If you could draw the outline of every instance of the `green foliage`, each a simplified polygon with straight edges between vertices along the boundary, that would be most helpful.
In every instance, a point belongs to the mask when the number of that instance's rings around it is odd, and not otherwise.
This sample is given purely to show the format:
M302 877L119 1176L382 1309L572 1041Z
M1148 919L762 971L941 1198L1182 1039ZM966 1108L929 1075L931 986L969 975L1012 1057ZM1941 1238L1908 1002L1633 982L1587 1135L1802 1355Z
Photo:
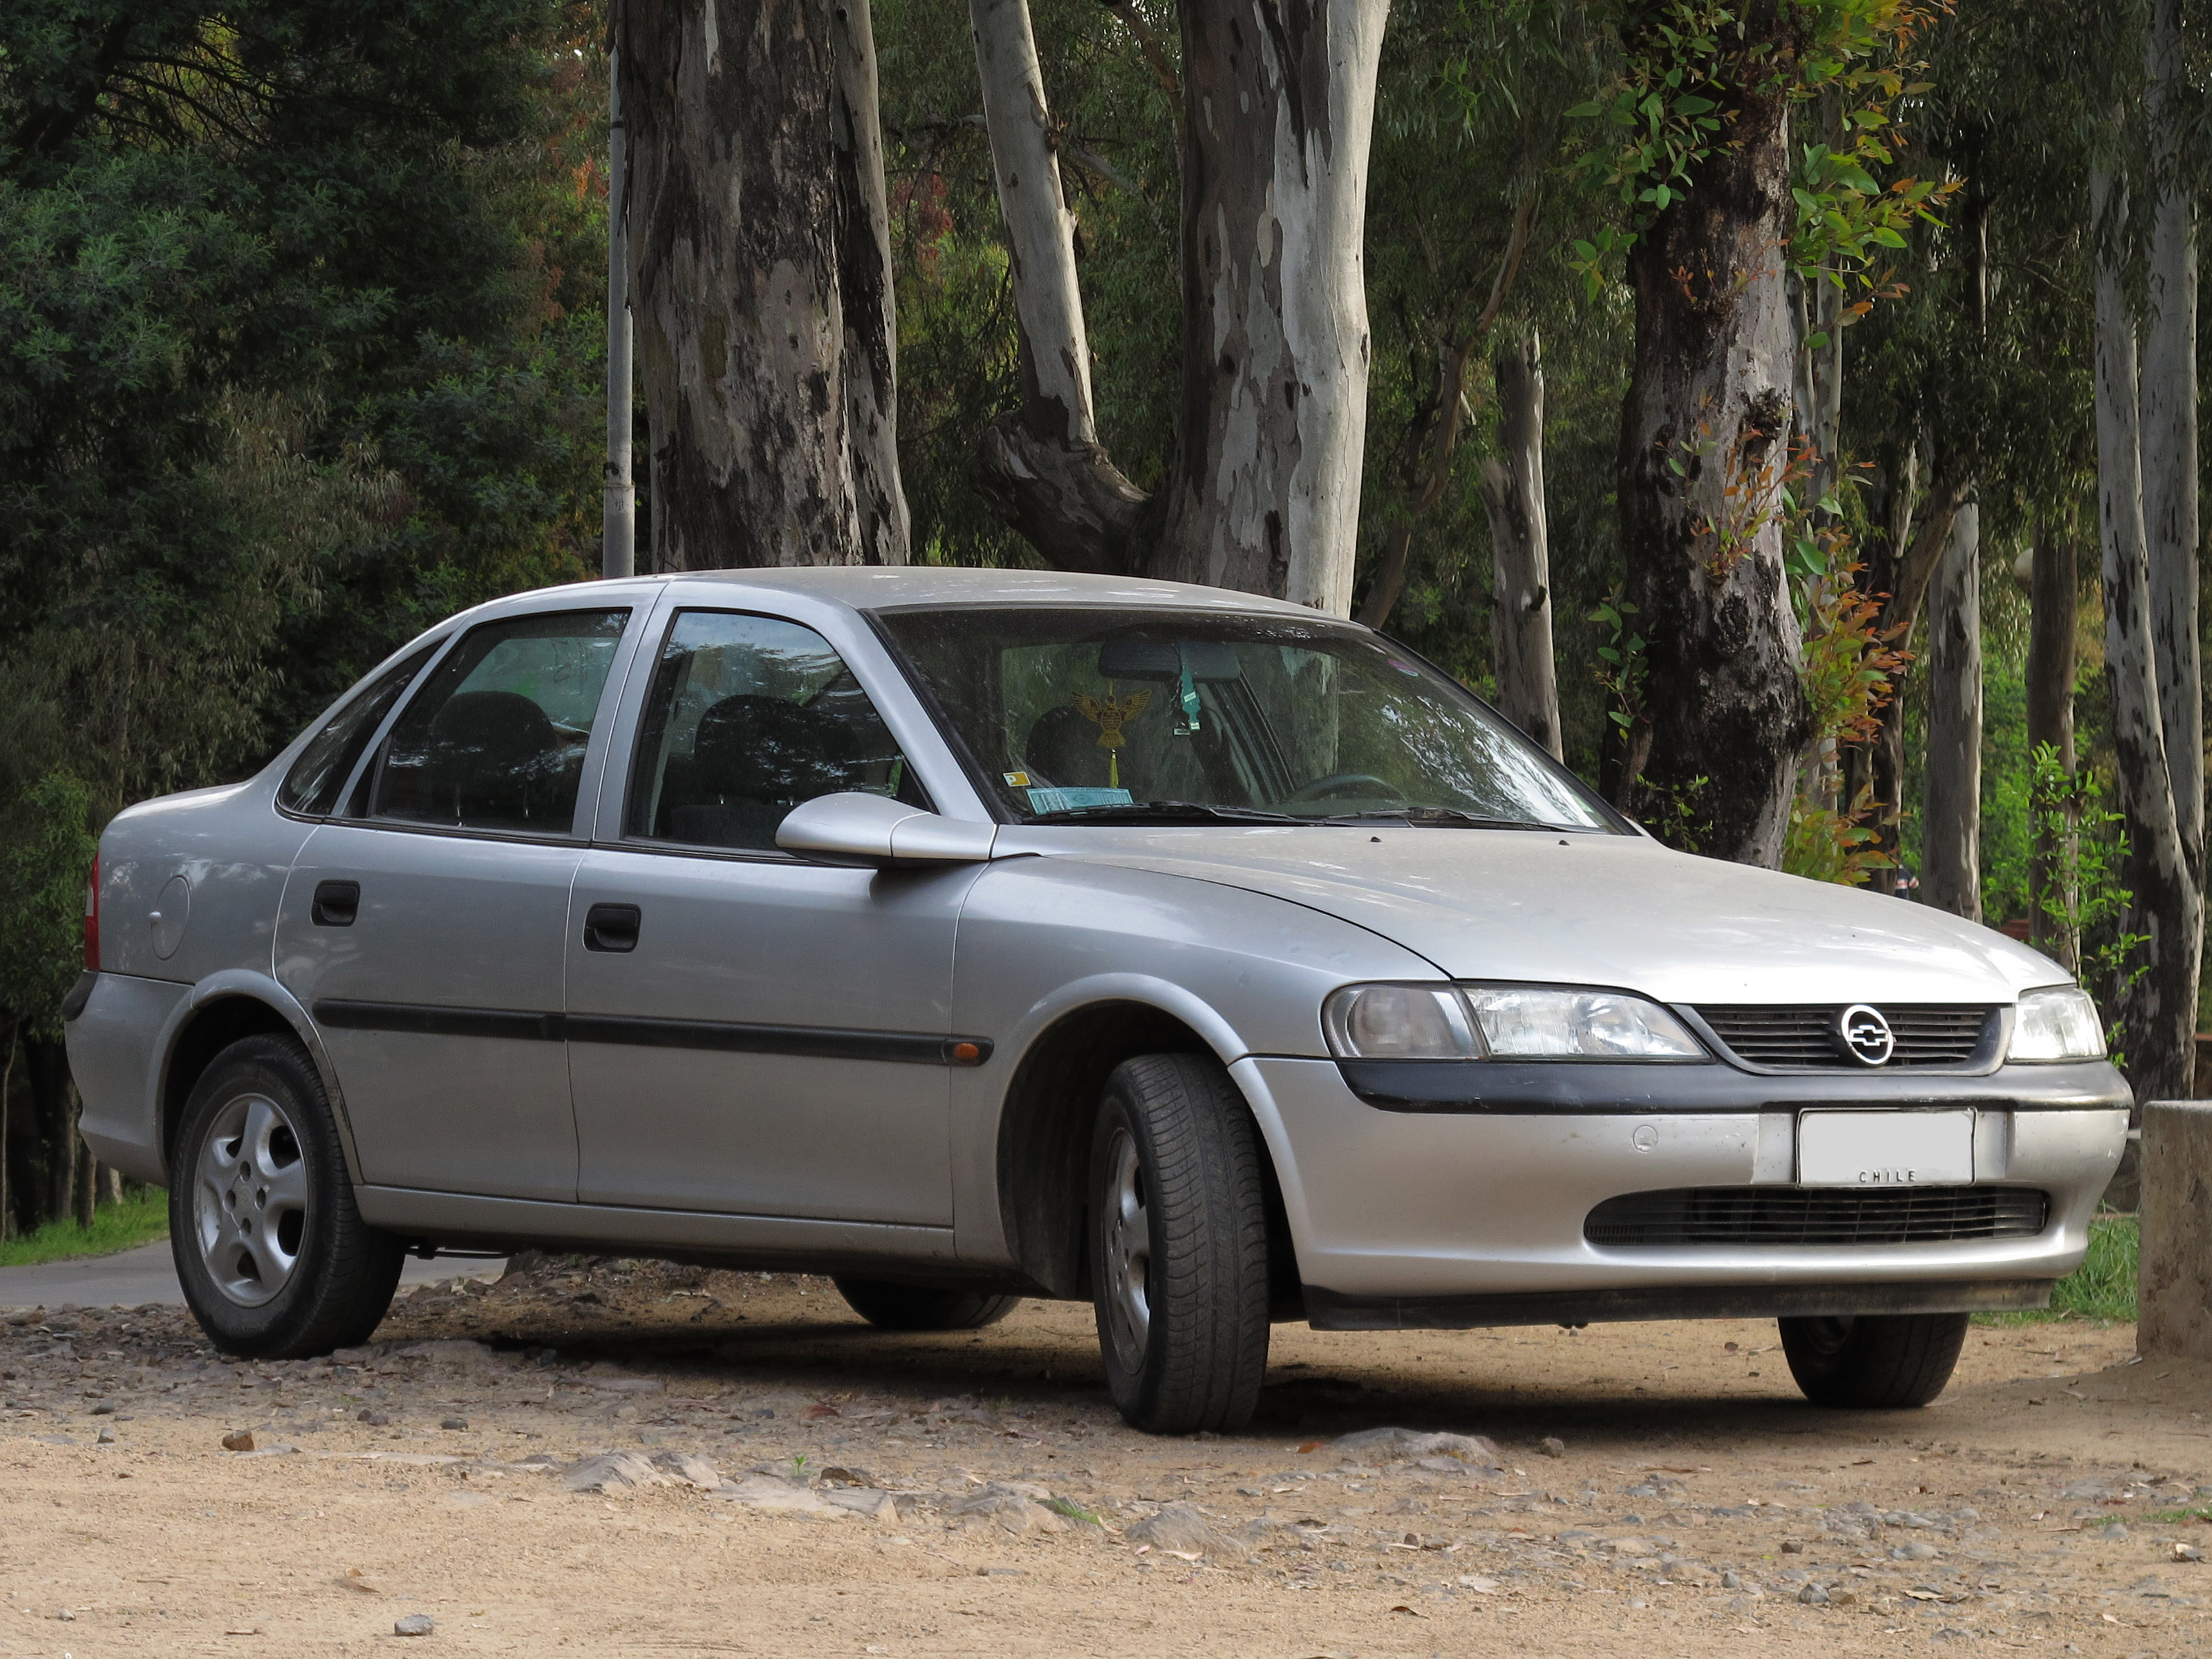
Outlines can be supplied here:
M20 1237L0 1240L0 1267L32 1266L51 1261L115 1254L166 1237L168 1229L167 1193L158 1189L141 1189L128 1193L121 1203L96 1208L92 1224L86 1227L71 1219L51 1221Z
M2055 1285L2049 1309L1978 1316L1978 1323L2021 1324L2075 1318L2131 1323L2137 1318L2137 1282L2140 1243L2140 1220L2131 1214L2095 1217L2090 1224L2087 1250L2081 1267Z
M12 833L0 845L0 1006L27 1012L28 1036L58 1038L58 1006L79 972L88 880L96 845L90 830L91 794L82 781L57 770L39 780L16 803L8 827Z
M2130 848L2120 812L2105 807L2103 782L2086 768L2069 778L2054 746L2042 744L2034 750L2031 804L2033 833L2051 845L2051 878L2041 896L2041 907L2064 939L2072 942L2081 981L2110 1015L2123 1006L2127 992L2148 972L2147 935L2130 932L2127 924L2134 895L2122 880ZM2124 1055L2118 1048L2122 1024L2116 1018L2106 1033L2113 1065L2124 1068Z
M589 162L605 133L594 8L550 0L477 0L397 10L323 0L25 0L0 10L0 848L33 848L52 822L33 791L64 775L86 791L78 833L132 799L244 775L391 646L436 617L495 592L586 574L598 528L603 181ZM58 946L49 963L14 972L0 1010L46 1030L69 970Z
M1879 251L1905 247L1905 232L1916 222L1936 222L1931 204L1956 186L1900 177L1885 188L1874 173L1892 164L1897 106L1929 89L1912 76L1926 65L1912 56L1936 12L1916 0L1787 0L1779 38L1753 38L1748 27L1755 9L1740 0L1661 0L1628 6L1620 26L1621 62L1599 95L1568 112L1596 125L1597 137L1580 163L1618 198L1624 222L1602 226L1574 244L1572 264L1595 297L1608 270L1660 213L1691 193L1699 164L1724 144L1746 99L1819 102L1830 120L1827 141L1799 145L1791 170L1795 218L1786 254L1792 271L1844 287L1876 288ZM1816 334L1807 343L1817 349L1826 339Z

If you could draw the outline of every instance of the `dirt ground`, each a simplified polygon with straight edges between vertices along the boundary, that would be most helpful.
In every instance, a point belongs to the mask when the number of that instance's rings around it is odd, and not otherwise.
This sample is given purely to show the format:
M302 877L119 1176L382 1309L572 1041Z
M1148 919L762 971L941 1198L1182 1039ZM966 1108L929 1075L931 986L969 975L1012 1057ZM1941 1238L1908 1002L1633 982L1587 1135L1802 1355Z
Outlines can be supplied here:
M1976 1328L1954 1387L1930 1409L1897 1414L1823 1413L1799 1400L1768 1324L1732 1322L1370 1336L1279 1327L1260 1424L1240 1437L1153 1440L1123 1428L1102 1392L1088 1309L1032 1302L982 1334L898 1337L863 1327L824 1281L629 1263L550 1263L488 1285L424 1287L400 1302L373 1344L323 1362L249 1365L221 1361L179 1309L0 1312L0 1656L317 1654L398 1648L782 1655L1440 1656L1570 1653L1660 1659L2031 1650L2160 1659L2212 1650L2212 1526L2185 1514L2212 1498L2212 1368L2134 1359L2132 1328L2067 1323ZM1405 1436L1339 1443L1383 1427L1487 1437L1492 1444ZM427 1615L432 1633L410 1640L394 1626Z

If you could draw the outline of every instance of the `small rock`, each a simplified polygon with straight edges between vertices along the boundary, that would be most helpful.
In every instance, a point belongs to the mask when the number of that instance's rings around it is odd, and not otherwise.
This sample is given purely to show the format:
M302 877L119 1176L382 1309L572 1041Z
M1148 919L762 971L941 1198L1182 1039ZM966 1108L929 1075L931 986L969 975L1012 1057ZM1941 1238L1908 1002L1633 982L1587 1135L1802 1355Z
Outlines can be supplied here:
M1802 1588L1796 1599L1800 1603L1807 1605L1827 1605L1831 1601L1831 1597L1826 1589L1817 1582L1808 1581Z
M117 1437L113 1429L107 1426L102 1426L97 1434L96 1443L102 1444L111 1444L115 1443Z
M2185 1542L2176 1541L2172 1545L2172 1559L2177 1562L2201 1563L2203 1559L2203 1552L2200 1547Z
M2124 1522L2113 1522L2102 1529L2102 1537L2108 1541L2123 1541L2131 1534Z
M1732 1569L1723 1571L1721 1578L1722 1588L1731 1590L1740 1590L1742 1587L1742 1581L1740 1575Z
M357 1421L373 1427L388 1426L391 1419L388 1413L374 1408L364 1408L357 1413Z
M1485 1437L1443 1433L1429 1433L1394 1426L1357 1431L1340 1437L1334 1444L1338 1450L1381 1461L1393 1458L1409 1460L1439 1455L1456 1458L1471 1466L1487 1469L1503 1467L1497 1446Z
M440 1426L442 1431L465 1431L469 1426L467 1419L458 1415L442 1419Z
M1176 1501L1128 1528L1124 1536L1132 1543L1150 1546L1163 1552L1225 1556L1235 1559L1249 1553L1248 1545L1213 1527L1194 1504Z
M945 1513L963 1523L971 1525L994 1524L1016 1536L1034 1532L1055 1533L1067 1530L1066 1520L1025 1493L995 1482L976 1496L951 1506ZM1162 1545L1165 1547L1190 1549L1191 1545ZM1129 1536L1138 1537L1137 1528L1132 1528ZM1155 1541L1139 1538L1137 1541Z
M786 1481L776 1476L756 1474L733 1484L723 1486L709 1494L714 1499L769 1510L842 1517L854 1511L826 1498L804 1485Z
M404 1615L396 1620L393 1627L395 1635L404 1637L428 1636L435 1630L434 1621L430 1615L417 1613Z
M580 1459L563 1472L563 1481L570 1491L608 1492L673 1483L642 1455L637 1453L619 1451L597 1454Z
M676 1478L678 1481L704 1491L716 1491L724 1485L723 1476L711 1462L696 1455L664 1449L653 1455L652 1461L654 1467Z
M223 1435L221 1443L224 1449L235 1452L250 1452L255 1449L254 1435L249 1431L239 1431Z
M1556 1437L1546 1437L1539 1442L1539 1449L1541 1455L1553 1458L1564 1458L1566 1454L1566 1448L1563 1440Z
M101 1401L91 1407L89 1414L95 1416L113 1415L117 1408L112 1402Z
M1800 1540L1787 1538L1780 1541L1780 1553L1785 1554L1802 1554L1804 1551L1804 1543Z
M1892 1549L1889 1553L1890 1559L1904 1561L1920 1561L1936 1559L1940 1553L1935 1547L1923 1540L1916 1540Z

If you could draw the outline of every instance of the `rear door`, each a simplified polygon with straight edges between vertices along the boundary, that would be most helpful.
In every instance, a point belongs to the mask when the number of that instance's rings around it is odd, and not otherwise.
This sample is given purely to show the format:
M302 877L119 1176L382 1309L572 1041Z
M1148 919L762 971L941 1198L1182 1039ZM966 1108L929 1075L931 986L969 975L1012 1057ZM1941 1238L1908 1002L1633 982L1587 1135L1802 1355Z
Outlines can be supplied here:
M561 1023L569 894L582 854L583 811L605 751L604 708L624 654L630 610L610 607L526 614L483 623L465 634L427 674L352 786L350 810L312 834L288 884L277 935L278 979L311 1011L338 1075L368 1183L416 1189L573 1201L577 1186L575 1138Z
M952 1218L949 1146L950 994L956 917L978 867L890 872L803 861L775 847L775 831L791 806L824 793L859 789L928 805L866 691L827 639L780 617L684 608L656 626L657 647L631 676L647 690L627 767L611 771L604 793L622 793L619 839L586 852L576 882L568 944L569 1051L580 1149L580 1195L586 1203L939 1226Z

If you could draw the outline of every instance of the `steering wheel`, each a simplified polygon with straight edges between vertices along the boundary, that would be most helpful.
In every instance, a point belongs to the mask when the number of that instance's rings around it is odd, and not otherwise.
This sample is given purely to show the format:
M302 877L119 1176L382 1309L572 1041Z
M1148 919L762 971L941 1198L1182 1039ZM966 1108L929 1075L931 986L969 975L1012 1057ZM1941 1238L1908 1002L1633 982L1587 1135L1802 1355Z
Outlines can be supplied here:
M1288 796L1285 804L1306 803L1338 796L1364 794L1378 796L1401 803L1408 799L1401 789L1375 775L1359 772L1344 772L1324 775L1310 781Z

